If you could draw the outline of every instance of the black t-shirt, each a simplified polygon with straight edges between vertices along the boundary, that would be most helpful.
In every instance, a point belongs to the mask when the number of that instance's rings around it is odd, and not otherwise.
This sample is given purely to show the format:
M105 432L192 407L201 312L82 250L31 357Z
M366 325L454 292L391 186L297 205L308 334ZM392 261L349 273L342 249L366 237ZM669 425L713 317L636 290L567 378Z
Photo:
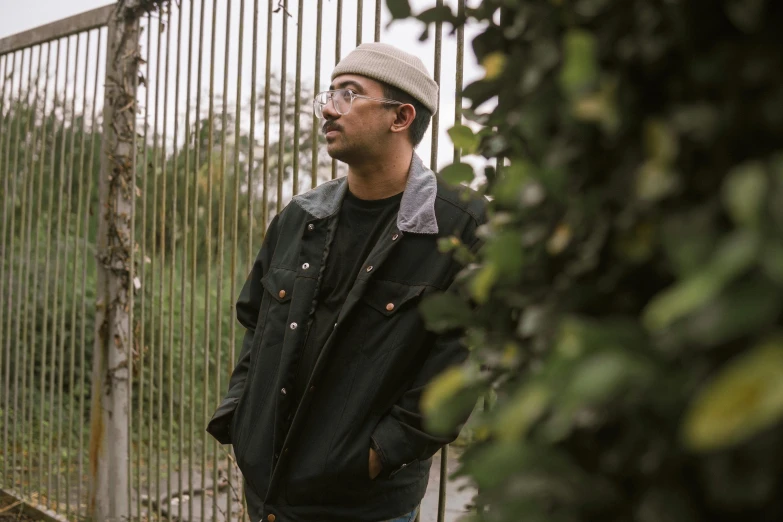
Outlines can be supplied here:
M297 401L301 398L320 352L332 330L337 317L362 265L388 223L396 218L403 193L380 200L361 200L348 191L341 206L337 228L330 249L323 278L318 295L318 301L308 333L298 369L295 390Z

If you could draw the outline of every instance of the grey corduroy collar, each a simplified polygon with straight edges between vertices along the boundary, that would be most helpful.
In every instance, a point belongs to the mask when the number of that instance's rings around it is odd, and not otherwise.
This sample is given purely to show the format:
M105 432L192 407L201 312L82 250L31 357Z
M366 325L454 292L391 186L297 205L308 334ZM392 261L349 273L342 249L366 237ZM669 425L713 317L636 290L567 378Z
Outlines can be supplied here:
M435 202L437 194L437 180L435 175L430 169L426 168L418 155L414 152L409 170L407 183L401 200L397 220L397 226L400 231L419 234L438 234L438 227L435 211ZM310 191L294 197L292 201L317 219L323 219L338 211L348 187L347 178L343 177L323 184Z

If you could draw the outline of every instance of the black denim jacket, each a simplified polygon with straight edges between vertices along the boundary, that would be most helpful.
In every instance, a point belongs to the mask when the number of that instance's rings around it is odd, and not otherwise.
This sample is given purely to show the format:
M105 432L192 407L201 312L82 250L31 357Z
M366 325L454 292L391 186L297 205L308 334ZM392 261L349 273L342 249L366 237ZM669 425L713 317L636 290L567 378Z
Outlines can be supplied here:
M305 194L299 195L271 222L260 251L237 302L237 319L247 330L228 391L206 430L223 444L232 444L247 486L252 520L309 521L379 521L410 512L424 496L432 455L457 436L438 437L424 431L419 405L423 387L446 367L463 362L468 353L459 341L459 332L440 336L426 330L417 308L422 296L447 290L460 268L450 255L439 252L438 238L456 236L472 248L477 248L476 228L484 221L485 200L442 183L414 153L396 224L391 222L366 259L319 356L301 404L293 404L287 389L292 387L326 262L339 262L328 255L346 185L346 178L330 181ZM371 445L379 451L384 471L374 480L369 479L368 456Z

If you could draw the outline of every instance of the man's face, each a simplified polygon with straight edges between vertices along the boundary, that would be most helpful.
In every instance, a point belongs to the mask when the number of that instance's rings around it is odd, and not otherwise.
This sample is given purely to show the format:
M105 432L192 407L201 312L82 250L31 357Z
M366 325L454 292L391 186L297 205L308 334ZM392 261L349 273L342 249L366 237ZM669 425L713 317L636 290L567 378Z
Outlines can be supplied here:
M379 102L355 97L349 112L341 115L335 109L331 101L323 107L322 130L326 136L327 151L331 157L349 164L356 160L371 157L382 147L391 134L389 129L395 118L395 111ZM345 74L335 77L328 90L348 89L357 94L383 99L383 90L379 82L362 76Z

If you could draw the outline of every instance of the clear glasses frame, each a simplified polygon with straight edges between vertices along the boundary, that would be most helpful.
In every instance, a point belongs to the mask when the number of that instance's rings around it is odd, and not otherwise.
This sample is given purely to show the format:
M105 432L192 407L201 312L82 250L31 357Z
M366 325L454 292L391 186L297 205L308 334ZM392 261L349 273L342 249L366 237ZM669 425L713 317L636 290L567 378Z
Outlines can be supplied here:
M403 105L404 103L396 100L372 97L358 94L349 89L339 89L335 90L322 91L316 95L313 101L314 114L319 118L324 118L323 113L323 108L331 101L336 112L341 115L348 114L352 107L354 99L358 98L390 104Z

